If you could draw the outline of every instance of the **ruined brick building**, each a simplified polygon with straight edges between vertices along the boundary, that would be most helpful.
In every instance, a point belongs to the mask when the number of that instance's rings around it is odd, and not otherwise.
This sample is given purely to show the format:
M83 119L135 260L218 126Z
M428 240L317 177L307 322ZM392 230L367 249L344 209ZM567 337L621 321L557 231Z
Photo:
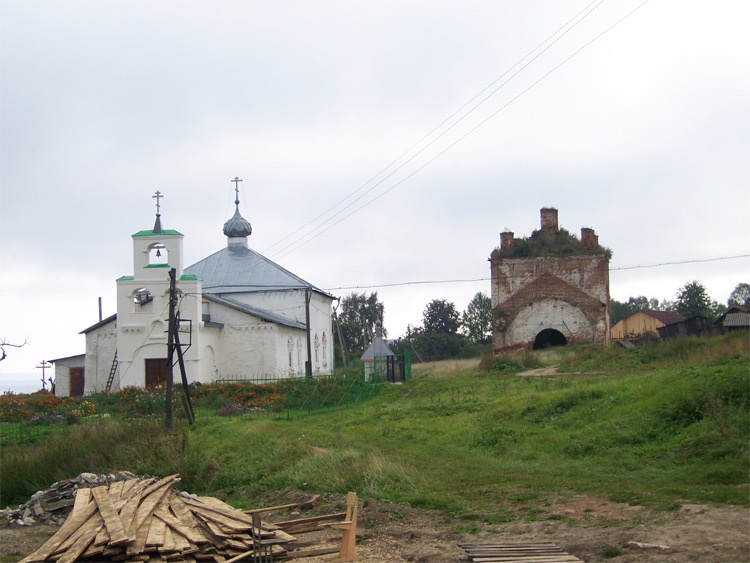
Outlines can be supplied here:
M553 208L541 208L541 229L534 231L529 238L514 238L514 232L501 232L501 246L493 251L491 257L491 299L493 315L493 351L497 353L503 350L528 347L539 348L572 343L589 342L604 344L609 342L609 250L600 246L594 229L581 228L581 240L558 226L558 210Z

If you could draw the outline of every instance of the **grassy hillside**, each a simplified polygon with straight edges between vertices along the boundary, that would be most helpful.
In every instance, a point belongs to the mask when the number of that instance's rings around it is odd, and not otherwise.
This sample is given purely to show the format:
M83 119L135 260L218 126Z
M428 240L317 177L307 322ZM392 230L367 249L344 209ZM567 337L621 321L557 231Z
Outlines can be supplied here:
M83 471L99 472L119 470L162 475L178 472L183 476L182 489L221 497L240 507L256 506L264 492L292 487L323 493L356 491L362 496L448 510L457 515L493 522L534 517L549 499L579 492L600 494L615 500L671 509L686 501L747 504L750 430L750 343L746 335L711 339L689 339L650 345L635 350L568 348L553 356L548 353L495 362L492 369L478 369L479 360L415 365L412 379L407 384L388 386L373 399L350 408L289 420L199 415L197 424L166 435L156 423L120 422L72 427L71 431L37 446L4 446L0 463L0 490L3 504L25 501L32 492ZM564 374L548 377L518 377L507 367L529 362L556 363Z

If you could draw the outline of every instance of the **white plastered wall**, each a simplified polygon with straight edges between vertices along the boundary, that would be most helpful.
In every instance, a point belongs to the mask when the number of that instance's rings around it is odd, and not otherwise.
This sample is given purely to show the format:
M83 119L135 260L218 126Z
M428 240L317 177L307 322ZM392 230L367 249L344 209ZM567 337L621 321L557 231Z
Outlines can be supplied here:
M534 342L535 338L542 330L549 329L557 330L567 339L593 339L593 327L580 309L564 301L557 299L545 299L532 303L521 310L512 321L506 335L506 341L505 345L509 347Z
M84 370L84 376L85 380L84 393L89 394L104 390L109 376L117 348L117 322L114 321L91 331L86 334L86 356Z

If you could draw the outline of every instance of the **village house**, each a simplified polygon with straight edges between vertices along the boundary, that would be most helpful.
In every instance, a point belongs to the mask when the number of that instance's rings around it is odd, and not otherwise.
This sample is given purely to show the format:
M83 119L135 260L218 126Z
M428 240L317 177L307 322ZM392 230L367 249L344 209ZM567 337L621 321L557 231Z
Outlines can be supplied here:
M722 334L735 331L743 330L747 331L750 327L750 307L732 306L727 312L722 315L715 321L714 326L715 331Z
M661 311L644 309L635 312L622 319L612 326L610 332L612 340L637 340L648 334L655 338L659 336L659 329L675 323L685 321L685 317L673 311Z

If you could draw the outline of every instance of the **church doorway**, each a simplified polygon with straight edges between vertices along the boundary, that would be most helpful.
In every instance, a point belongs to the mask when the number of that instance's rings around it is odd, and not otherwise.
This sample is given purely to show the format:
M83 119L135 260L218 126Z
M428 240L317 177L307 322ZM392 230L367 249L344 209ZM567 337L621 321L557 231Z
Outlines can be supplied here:
M567 340L562 333L554 329L544 329L536 335L533 346L533 350L543 349L555 346L564 346L567 344Z
M70 387L69 395L76 397L83 396L85 387L84 368L80 367L69 367Z
M145 383L146 387L154 387L166 383L167 375L167 358L157 358L155 359L145 359Z

